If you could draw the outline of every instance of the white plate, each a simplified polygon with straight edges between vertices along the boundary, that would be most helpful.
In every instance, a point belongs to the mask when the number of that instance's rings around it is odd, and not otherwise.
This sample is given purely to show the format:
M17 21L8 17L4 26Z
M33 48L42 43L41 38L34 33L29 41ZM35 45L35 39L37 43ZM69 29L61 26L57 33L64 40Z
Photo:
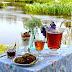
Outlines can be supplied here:
M14 61L16 57L15 56L15 58L11 60L13 64L14 62L15 65L24 66L31 66L37 63L38 62L38 58L37 57L33 64L23 64L15 63ZM17 57L21 57L22 56L17 56Z

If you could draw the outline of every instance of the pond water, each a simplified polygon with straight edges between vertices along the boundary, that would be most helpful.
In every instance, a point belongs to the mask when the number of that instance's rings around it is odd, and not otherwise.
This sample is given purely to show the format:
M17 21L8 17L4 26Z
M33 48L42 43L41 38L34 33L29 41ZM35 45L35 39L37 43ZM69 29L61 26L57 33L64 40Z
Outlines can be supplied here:
M27 31L27 30L23 28L23 24L28 20L31 18L29 14L24 14L23 8L22 7L8 6L4 9L0 9L0 44L14 45L15 41L17 41L20 46L21 44L21 32L23 32ZM44 24L47 24L49 20L51 20L56 21L54 22L58 25L56 26L60 26L61 22L65 20L64 18L59 18L56 16L41 15L34 15L37 17L42 19ZM65 24L62 26L65 27Z

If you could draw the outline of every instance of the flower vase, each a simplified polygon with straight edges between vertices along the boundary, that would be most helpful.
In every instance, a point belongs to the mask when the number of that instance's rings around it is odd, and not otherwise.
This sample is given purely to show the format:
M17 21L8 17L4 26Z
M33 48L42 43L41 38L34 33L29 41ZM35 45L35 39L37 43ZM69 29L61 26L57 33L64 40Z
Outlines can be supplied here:
M34 43L35 37L36 37L38 33L38 29L36 28L34 29L32 29L31 32L31 39L30 48L33 48L34 47Z

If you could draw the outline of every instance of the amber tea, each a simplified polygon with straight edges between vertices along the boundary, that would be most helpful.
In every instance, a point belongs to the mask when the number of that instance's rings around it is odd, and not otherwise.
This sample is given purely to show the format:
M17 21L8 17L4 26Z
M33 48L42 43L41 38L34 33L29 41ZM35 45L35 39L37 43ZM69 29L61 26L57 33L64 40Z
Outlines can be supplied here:
M59 49L61 44L62 33L47 33L47 38L48 48L51 49Z
M35 43L36 50L43 50L45 42L42 40L36 40Z

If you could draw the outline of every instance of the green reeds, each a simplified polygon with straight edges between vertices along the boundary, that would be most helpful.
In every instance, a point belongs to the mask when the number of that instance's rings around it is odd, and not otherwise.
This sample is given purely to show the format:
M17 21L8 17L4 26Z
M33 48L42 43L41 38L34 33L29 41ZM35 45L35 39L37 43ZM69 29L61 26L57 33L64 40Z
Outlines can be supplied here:
M53 1L51 0L14 0L17 2L21 2L19 1L24 2L26 2L31 3L29 2L34 2L45 3Z
M71 15L71 5L67 4L58 3L60 4L56 3L48 4L46 3L42 4L38 3L35 3L31 4L26 4L25 9L27 11L34 13L46 14L49 15L47 14L52 15Z
M15 2L21 2L32 3L37 0L15 0Z
M25 2L32 3L34 4L26 4L25 8L24 8L27 14L29 11L30 13L37 14L38 12L38 14L51 15L66 15L70 16L71 14L71 10L72 4L71 0L59 0L59 2L55 2L55 0L14 0L16 1L20 1Z
M3 5L3 3L0 3L0 7L4 6Z

